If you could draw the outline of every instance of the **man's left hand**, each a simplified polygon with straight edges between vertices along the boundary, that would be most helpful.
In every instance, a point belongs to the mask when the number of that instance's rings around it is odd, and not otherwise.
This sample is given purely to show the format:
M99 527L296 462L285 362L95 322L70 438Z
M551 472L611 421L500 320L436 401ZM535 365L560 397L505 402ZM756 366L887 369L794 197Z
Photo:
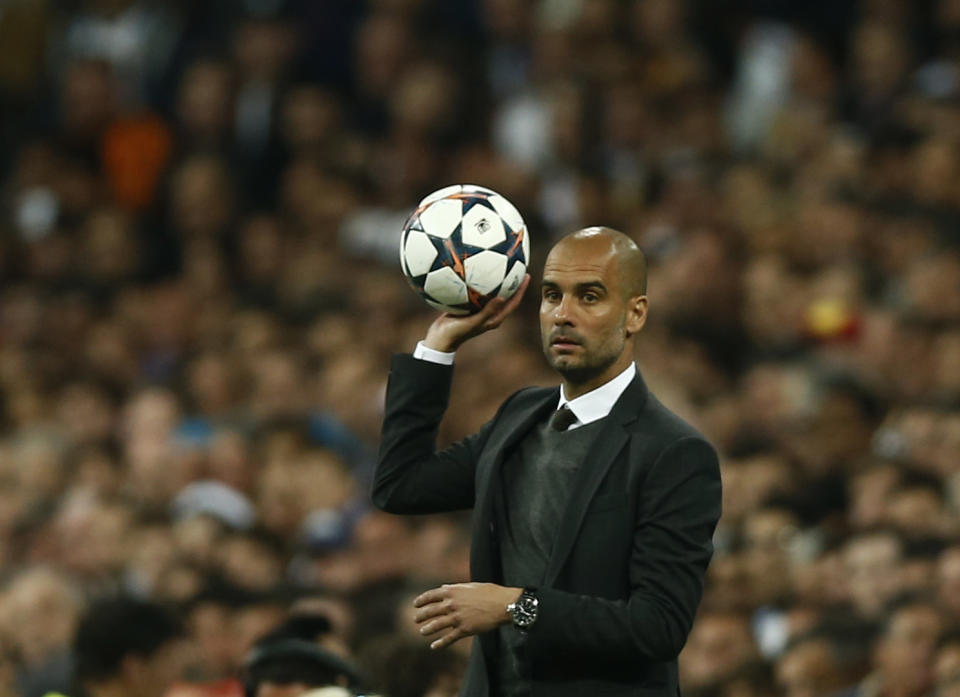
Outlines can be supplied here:
M465 637L485 632L512 620L506 609L507 605L516 601L522 592L522 588L512 588L486 583L446 584L426 592L414 599L414 607L419 608L414 617L422 635L430 636L443 631L441 636L430 644L432 649L443 648Z

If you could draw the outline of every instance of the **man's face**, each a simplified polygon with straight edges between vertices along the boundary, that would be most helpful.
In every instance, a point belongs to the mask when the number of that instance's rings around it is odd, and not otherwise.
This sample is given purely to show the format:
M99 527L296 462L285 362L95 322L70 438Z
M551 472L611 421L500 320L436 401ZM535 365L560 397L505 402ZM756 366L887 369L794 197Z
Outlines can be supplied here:
M547 258L541 290L540 322L543 350L549 364L569 382L576 385L599 386L626 368L633 356L626 351L628 330L638 331L636 312L631 312L631 304L624 291L615 252L608 240L600 237L573 240L567 239L556 245Z
M931 662L934 647L941 629L940 615L934 608L921 605L904 607L896 611L884 635L877 644L875 656L876 666L882 674L892 693L911 694L924 694L933 676Z
M901 590L900 558L901 554L899 544L894 536L883 534L878 534L859 538L849 542L844 552L845 573L851 602L859 613L865 616L875 616L881 612L886 602L893 597Z
M785 697L816 697L816 695L830 694L840 688L840 679L835 670L829 646L815 640L800 645L784 654L776 665L776 676L778 685Z

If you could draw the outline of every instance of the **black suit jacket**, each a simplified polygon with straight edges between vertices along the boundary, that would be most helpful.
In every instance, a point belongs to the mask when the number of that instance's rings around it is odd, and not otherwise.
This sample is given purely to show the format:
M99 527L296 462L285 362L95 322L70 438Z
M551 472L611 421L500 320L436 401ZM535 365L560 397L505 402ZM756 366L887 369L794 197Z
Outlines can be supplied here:
M532 680L534 697L613 695L677 695L677 657L689 633L702 593L703 576L712 553L712 536L721 511L721 489L717 455L704 438L649 393L639 373L612 409L576 478L539 594L539 617L527 635L524 659ZM500 486L500 469L514 444L558 406L559 388L528 388L510 396L480 432L435 453L436 432L448 403L453 368L399 355L392 359L380 453L373 489L373 502L385 512L423 514L474 508L470 570L474 581L501 583L494 497ZM477 638L461 694L467 697L493 697L498 639L494 631Z

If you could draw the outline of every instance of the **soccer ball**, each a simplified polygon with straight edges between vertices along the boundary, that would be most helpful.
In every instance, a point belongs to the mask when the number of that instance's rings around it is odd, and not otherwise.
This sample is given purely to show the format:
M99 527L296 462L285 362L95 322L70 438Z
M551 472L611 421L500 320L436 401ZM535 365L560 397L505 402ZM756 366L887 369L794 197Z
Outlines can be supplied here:
M509 298L516 292L524 277L529 261L530 240L526 227L518 211L506 198L487 188L474 185L452 185L434 192L423 199L409 217L402 230L400 256L403 272L412 286L431 307L455 315L468 315L479 311L494 297Z

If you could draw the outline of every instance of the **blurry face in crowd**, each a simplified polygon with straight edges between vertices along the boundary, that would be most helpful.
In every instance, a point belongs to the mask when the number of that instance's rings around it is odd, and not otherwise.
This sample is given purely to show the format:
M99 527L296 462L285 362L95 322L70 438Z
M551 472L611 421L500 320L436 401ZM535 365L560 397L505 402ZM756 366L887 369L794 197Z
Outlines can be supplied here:
M944 552L938 561L937 578L937 587L938 599L941 605L955 620L960 617L960 547L952 547Z
M835 660L830 646L826 641L809 641L797 646L783 655L776 667L776 678L783 697L818 697L818 695L831 694L840 688L841 679L837 672Z
M213 139L219 137L225 129L229 117L231 97L231 78L228 66L212 61L199 61L189 67L184 73L180 84L177 107L178 115L185 130L189 135Z
M900 589L899 565L901 558L901 544L893 534L878 534L855 538L847 546L844 552L844 563L851 603L860 614L867 617L874 616L883 610L884 606Z
M78 597L66 579L47 570L35 569L24 573L15 579L3 598L4 628L14 640L16 650L27 665L45 660L54 652L69 644L82 606Z
M731 613L709 613L701 616L694 625L686 646L683 650L679 663L681 672L681 682L689 689L712 685L729 676L753 657L755 650L748 622L741 616Z
M885 633L876 646L875 663L891 694L922 695L930 685L932 652L941 628L939 613L934 607L925 605L910 605L899 609L894 614Z
M951 641L940 648L934 657L933 666L936 693L937 697L960 697L960 644L955 641Z
M540 323L543 349L550 366L564 377L568 398L573 398L603 384L624 370L632 360L633 337L642 327L646 318L646 296L627 297L629 290L624 282L620 259L612 238L600 229L592 228L580 236L566 238L554 247L546 261L541 289Z

